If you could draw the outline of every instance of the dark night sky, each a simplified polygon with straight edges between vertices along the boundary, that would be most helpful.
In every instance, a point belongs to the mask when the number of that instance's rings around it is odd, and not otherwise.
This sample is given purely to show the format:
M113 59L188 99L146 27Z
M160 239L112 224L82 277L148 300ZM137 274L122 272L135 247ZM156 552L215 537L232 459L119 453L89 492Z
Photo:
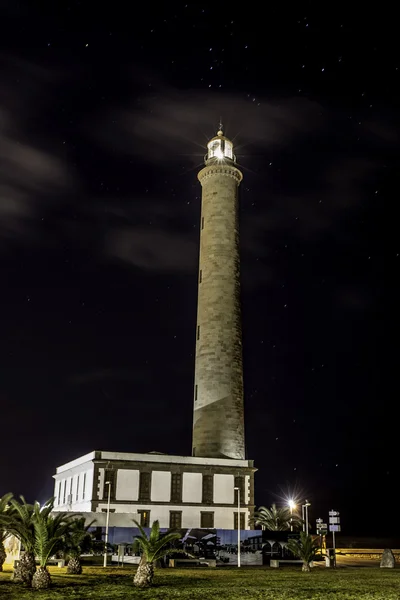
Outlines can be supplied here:
M191 442L200 197L201 190L196 176L221 115L245 175L241 190L242 282L247 453L259 469L256 478L256 504L269 504L293 488L311 501L311 521L333 508L341 511L344 533L390 533L392 524L371 518L372 505L390 503L394 496L398 461L397 426L386 373L388 310L383 271L396 273L399 257L396 236L389 236L387 205L399 186L396 165L400 129L398 119L400 63L396 42L382 16L353 15L346 9L302 2L261 13L256 4L247 2L248 12L220 4L140 3L136 12L115 1L103 9L72 1L39 4L41 12L17 2L1 3L0 80L0 404L0 495L8 491L41 501L51 495L55 467L93 449L189 454Z

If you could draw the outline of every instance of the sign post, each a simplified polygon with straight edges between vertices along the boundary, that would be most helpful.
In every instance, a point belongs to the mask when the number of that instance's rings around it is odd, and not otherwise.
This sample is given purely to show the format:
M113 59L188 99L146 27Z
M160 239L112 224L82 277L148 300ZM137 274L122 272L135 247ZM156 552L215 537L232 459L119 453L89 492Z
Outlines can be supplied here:
M337 533L341 531L340 520L340 515L339 511L336 511L332 510L330 511L329 512L329 531L332 532L333 542L333 548L334 564L336 567L336 552L335 535L336 531Z
M316 531L318 536L319 534L320 538L320 543L321 553L322 555L323 543L323 537L326 536L328 528L327 523L323 523L323 519L319 518L317 519L316 520Z

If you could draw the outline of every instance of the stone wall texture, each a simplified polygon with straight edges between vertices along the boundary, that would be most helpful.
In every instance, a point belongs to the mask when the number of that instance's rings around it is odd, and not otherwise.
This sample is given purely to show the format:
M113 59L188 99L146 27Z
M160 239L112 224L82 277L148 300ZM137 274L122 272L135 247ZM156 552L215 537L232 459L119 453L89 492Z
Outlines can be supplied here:
M208 165L197 174L202 187L202 205L200 231L200 247L195 371L193 435L193 452L194 456L245 459L241 312L240 305L240 271L238 205L238 188L243 175L232 163L220 162Z

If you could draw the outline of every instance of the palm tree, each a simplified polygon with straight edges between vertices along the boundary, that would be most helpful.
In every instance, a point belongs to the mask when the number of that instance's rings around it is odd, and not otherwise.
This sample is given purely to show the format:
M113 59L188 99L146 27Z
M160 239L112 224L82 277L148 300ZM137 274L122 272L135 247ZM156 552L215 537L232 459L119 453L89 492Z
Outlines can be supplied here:
M85 526L85 518L81 517L71 521L70 526L66 535L63 547L65 554L70 558L67 567L67 572L70 574L82 574L82 567L80 558L82 553L86 553L91 551L93 546L93 540L91 535L88 530L95 523L95 519Z
M256 513L254 519L255 523L270 531L288 531L292 525L294 529L302 524L302 520L297 515L293 515L288 507L277 508L276 504L272 504L271 508L269 509L264 506L261 506Z
M13 499L10 500L10 507L7 513L6 529L10 533L17 537L24 549L24 553L22 554L17 566L14 571L13 576L13 581L24 583L30 587L32 582L32 577L36 570L35 553L35 534L33 521L34 515L34 505L27 503L22 495L19 500ZM52 503L47 502L43 509L50 512L53 506Z
M9 508L9 502L14 494L8 493L0 497L0 573L3 569L3 565L6 558L6 554L4 546L4 541L9 534L5 526L7 522L7 511Z
M318 538L313 539L313 537L305 532L303 530L300 534L300 539L290 539L287 546L288 550L303 561L302 571L306 572L310 572L310 564L314 559L320 550L319 547L319 542Z
M32 587L36 589L44 589L49 587L51 583L51 578L47 566L50 557L62 548L71 526L71 521L76 515L72 513L58 512L52 515L46 510L41 509L40 504L36 502L34 506L33 523L34 527L35 539L34 549L39 561L39 569L35 571L32 580Z
M181 534L177 532L170 532L160 536L160 528L158 519L153 522L149 536L147 536L145 531L138 522L134 520L135 525L138 527L141 535L136 536L135 540L138 544L142 553L140 562L134 578L134 585L138 587L149 587L152 585L154 576L154 565L157 561L170 554L179 553L189 554L182 550L178 550L167 545L181 538Z

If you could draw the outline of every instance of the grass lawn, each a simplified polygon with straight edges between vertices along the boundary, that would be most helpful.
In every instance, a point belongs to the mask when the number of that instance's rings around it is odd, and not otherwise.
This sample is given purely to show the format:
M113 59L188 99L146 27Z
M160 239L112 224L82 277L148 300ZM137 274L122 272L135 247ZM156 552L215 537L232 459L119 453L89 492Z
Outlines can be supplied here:
M50 591L36 592L22 587L10 581L11 570L7 570L0 574L0 598L6 600L25 600L29 599L54 600L68 599L125 600L133 598L161 600L179 599L186 600L281 600L400 600L400 569L392 570L382 570L378 568L345 568L334 570L316 568L309 574L301 572L299 568L289 567L278 569L245 568L240 570L231 568L213 569L161 569L156 572L155 587L149 590L134 589L132 581L134 568L130 567L119 568L85 567L82 576L67 576L65 568L50 567L53 582L53 586Z

